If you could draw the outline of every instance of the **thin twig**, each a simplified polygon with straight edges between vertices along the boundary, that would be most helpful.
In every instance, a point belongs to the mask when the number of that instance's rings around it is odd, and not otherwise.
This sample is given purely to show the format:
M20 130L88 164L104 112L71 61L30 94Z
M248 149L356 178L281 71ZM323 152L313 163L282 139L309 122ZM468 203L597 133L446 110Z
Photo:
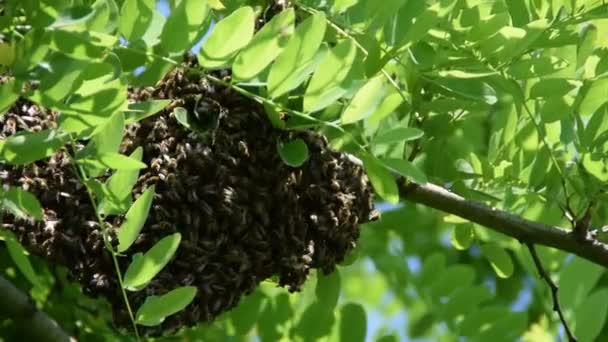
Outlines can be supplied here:
M576 342L577 340L570 328L564 316L558 297L558 292L559 288L551 278L543 266L537 253L534 244L526 243L527 248L528 248L533 259L540 276L547 284L550 287L553 301L553 310L557 313L562 324L564 328L570 342Z

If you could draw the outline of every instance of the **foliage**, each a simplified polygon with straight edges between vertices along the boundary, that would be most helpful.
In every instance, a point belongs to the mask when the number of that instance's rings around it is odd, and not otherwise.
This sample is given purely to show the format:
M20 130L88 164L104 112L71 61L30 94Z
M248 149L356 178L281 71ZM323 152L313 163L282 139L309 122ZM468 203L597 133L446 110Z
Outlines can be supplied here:
M154 188L134 201L129 195L142 164L140 151L129 156L117 154L125 125L153 115L168 104L162 101L128 104L128 88L153 85L182 60L185 51L194 50L202 67L195 70L217 85L227 85L264 105L270 121L282 129L314 128L326 134L333 147L360 157L381 202L400 203L398 174L421 185L429 181L447 187L453 192L534 221L565 227L581 222L589 210L591 227L601 227L606 221L607 141L608 5L596 0L389 0L380 6L372 0L294 1L229 0L213 1L94 0L64 1L9 1L2 5L0 59L7 80L0 85L0 110L2 114L21 97L60 113L58 128L16 135L0 141L0 164L27 164L47 157L76 140L89 141L86 150L73 159L96 204L100 223L110 214L127 214L117 249L107 243L115 259L135 241L150 209ZM552 300L546 284L536 277L537 270L527 248L518 241L452 215L407 203L386 210L380 221L364 225L354 262L329 276L315 275L300 294L288 294L270 281L217 321L178 333L184 338L218 340L260 338L264 340L398 340L408 336L450 341L462 336L474 341L549 340L560 334L560 323L552 311ZM110 327L107 307L87 298L65 279L64 272L26 253L10 233L1 229L0 267L3 275L26 291L67 330L84 339L114 340L120 335ZM560 285L559 298L567 321L582 341L607 340L606 313L608 280L603 267L555 249L539 247L540 260ZM120 280L125 290L141 290L167 262L179 246L180 235L168 236L134 261ZM184 286L161 297L149 297L144 307L132 309L134 324L153 325L187 305L193 290ZM0 205L16 215L41 219L39 202L25 189L0 188ZM296 166L305 162L309 152L299 139L276 146L286 164ZM232 67L233 79L229 84L208 71ZM0 335L10 340L19 330L9 322L0 325ZM103 183L95 179L110 169L113 175Z

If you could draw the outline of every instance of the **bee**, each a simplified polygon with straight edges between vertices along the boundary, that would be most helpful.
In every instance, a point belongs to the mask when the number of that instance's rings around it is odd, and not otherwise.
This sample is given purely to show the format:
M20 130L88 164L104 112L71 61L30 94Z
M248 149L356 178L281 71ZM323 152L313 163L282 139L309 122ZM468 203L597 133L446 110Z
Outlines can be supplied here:
M244 141L240 140L238 143L238 147L241 154L247 158L250 158L250 155L249 150L247 145Z

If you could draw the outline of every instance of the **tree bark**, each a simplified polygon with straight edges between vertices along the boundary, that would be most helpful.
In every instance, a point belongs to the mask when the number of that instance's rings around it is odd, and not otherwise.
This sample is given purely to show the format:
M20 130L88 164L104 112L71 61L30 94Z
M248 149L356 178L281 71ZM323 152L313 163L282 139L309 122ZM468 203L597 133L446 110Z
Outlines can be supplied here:
M28 341L43 341L56 342L75 341L75 339L71 338L54 320L45 313L37 309L34 302L26 295L5 278L0 277L0 319L12 319L17 327L21 328L23 340Z
M430 183L423 185L399 183L401 198L410 202L417 203L455 215L493 230L517 239L523 243L543 245L559 249L571 253L605 267L608 267L608 245L591 238L582 239L572 233L561 228L528 220L476 201L468 200L441 187Z

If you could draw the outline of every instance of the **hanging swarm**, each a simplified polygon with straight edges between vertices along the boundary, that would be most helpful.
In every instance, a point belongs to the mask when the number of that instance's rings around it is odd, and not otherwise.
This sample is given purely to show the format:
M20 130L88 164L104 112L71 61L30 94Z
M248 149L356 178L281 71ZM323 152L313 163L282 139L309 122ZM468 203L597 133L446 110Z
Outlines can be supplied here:
M371 188L360 162L349 155L330 150L324 137L312 131L290 132L273 129L260 105L226 88L214 87L205 80L178 68L170 73L155 87L130 90L131 101L143 101L154 98L173 100L170 106L159 114L128 127L120 152L129 154L140 145L144 150L143 160L149 167L141 172L133 193L136 198L149 186L155 185L156 193L150 214L140 236L120 261L121 270L125 271L134 253L146 251L163 237L176 232L182 233L182 241L174 258L143 291L128 293L132 307L138 308L147 296L163 294L179 286L191 285L199 288L195 300L184 310L166 319L160 326L144 329L146 334L160 334L176 328L211 321L221 313L235 306L243 295L251 293L262 280L272 277L291 291L298 291L313 267L329 274L354 247L359 235L358 225L375 217ZM22 187L38 196L44 208L44 220L38 223L6 215L3 226L15 232L28 249L68 268L87 294L104 297L111 302L117 327L130 327L130 320L121 296L110 254L104 247L101 231L85 189L80 183L64 150L47 159L22 167L1 165L0 182ZM0 138L22 130L32 131L55 126L56 114L44 112L30 102L18 102L0 121ZM300 137L308 144L310 158L299 169L284 165L277 152L277 143ZM176 106L184 107L199 127L207 127L207 133L202 134L185 128L171 113ZM110 217L110 231L114 237L123 217Z

